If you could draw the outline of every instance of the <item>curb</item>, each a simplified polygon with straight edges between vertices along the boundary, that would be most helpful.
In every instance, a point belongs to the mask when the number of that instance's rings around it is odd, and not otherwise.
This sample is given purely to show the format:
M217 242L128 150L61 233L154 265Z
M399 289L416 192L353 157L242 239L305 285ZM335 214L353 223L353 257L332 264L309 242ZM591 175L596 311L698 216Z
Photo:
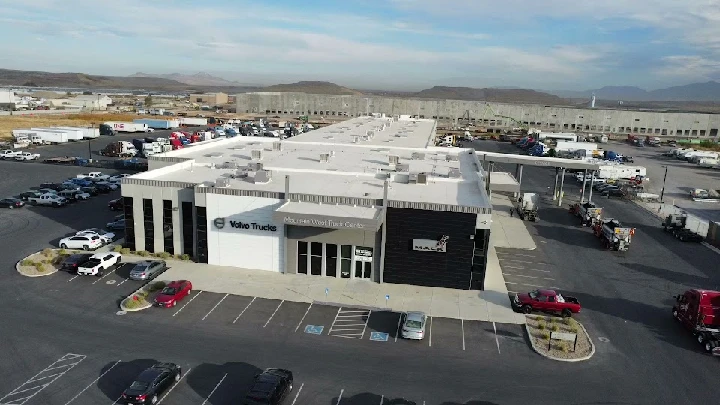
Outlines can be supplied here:
M147 303L147 305L145 306L140 307L136 308L128 308L123 305L124 302L143 290L147 284L141 287L126 297L121 301L119 306L122 311L131 312L136 312L147 309L152 307L152 303Z
M35 278L38 277L48 276L58 272L59 270L56 268L52 271L42 274L31 274L33 275L23 273L20 269L21 265L21 262L29 258L30 256L35 255L42 252L43 251L39 251L34 253L33 253L16 262L15 268L18 273L25 277ZM54 251L60 249L53 249Z
M586 356L580 358L572 359L567 359L555 357L551 355L539 351L534 341L530 336L530 331L526 322L525 329L528 334L532 349L538 354L544 357L552 360L571 363L589 360L595 353L595 346L587 331L584 326L580 322L576 322L580 327L587 337L590 344L591 349L590 353Z

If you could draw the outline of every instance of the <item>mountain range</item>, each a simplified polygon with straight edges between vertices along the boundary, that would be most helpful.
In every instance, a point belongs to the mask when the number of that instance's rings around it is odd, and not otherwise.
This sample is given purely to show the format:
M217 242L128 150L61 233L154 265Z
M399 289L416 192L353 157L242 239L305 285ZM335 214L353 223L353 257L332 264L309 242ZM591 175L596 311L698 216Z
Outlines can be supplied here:
M701 83L696 83L680 86L676 86L649 91L633 86L606 86L598 89L582 91L546 91L561 97L578 99L579 98L590 99L593 93L598 100L619 101L679 101L716 102L720 101L720 83L713 81Z
M195 74L183 74L179 73L163 74L151 74L140 72L127 76L131 78L155 78L171 80L193 86L243 86L241 83L224 79L204 72L199 72Z

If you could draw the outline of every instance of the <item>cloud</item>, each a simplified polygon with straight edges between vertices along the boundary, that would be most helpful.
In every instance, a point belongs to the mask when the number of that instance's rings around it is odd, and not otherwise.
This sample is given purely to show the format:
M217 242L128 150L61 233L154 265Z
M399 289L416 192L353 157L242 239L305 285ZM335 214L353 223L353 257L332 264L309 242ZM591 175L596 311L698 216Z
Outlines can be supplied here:
M662 58L663 64L655 69L655 73L661 76L674 79L689 80L715 80L720 78L720 59L715 59L707 58L695 55L674 55Z

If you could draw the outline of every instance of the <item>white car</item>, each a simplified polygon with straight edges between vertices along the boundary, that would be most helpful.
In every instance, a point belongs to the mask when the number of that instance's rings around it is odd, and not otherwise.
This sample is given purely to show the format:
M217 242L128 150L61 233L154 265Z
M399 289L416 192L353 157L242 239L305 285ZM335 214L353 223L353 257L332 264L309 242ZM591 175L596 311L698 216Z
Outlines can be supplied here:
M96 228L91 228L76 232L76 236L98 236L102 239L104 243L109 243L113 241L116 235L113 233L102 229Z
M59 247L65 249L73 249L94 250L103 246L105 243L101 237L97 235L75 235L75 236L64 238L59 241Z
M36 153L25 152L21 152L15 156L15 160L22 161L38 160L40 158L40 154Z
M99 277L103 276L104 272L109 269L114 265L121 263L121 254L116 252L106 252L102 253L95 253L89 260L78 267L77 272L78 275L94 275Z
M100 182L95 183L99 185L104 185L108 186L111 190L116 190L119 188L119 184L115 182L104 181L100 181Z
M105 181L116 183L121 182L122 179L129 176L129 174L118 174L111 176Z

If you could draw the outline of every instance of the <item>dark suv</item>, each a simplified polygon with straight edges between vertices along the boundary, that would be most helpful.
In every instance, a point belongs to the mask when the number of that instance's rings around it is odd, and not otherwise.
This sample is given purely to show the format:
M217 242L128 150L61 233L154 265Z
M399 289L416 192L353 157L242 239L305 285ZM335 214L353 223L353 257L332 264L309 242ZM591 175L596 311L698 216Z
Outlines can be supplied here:
M122 210L124 206L122 197L117 199L111 200L108 204L109 209L113 211L118 211Z
M246 405L280 405L292 390L293 386L293 376L291 371L283 369L269 368L256 376L253 385L247 394L243 403Z
M78 266L82 265L88 261L93 254L74 254L69 256L61 263L60 270L69 272L74 273L77 271Z
M156 404L160 396L171 387L174 383L179 381L181 377L181 368L177 365L173 363L159 363L142 372L129 387L123 393L121 397L124 404Z

